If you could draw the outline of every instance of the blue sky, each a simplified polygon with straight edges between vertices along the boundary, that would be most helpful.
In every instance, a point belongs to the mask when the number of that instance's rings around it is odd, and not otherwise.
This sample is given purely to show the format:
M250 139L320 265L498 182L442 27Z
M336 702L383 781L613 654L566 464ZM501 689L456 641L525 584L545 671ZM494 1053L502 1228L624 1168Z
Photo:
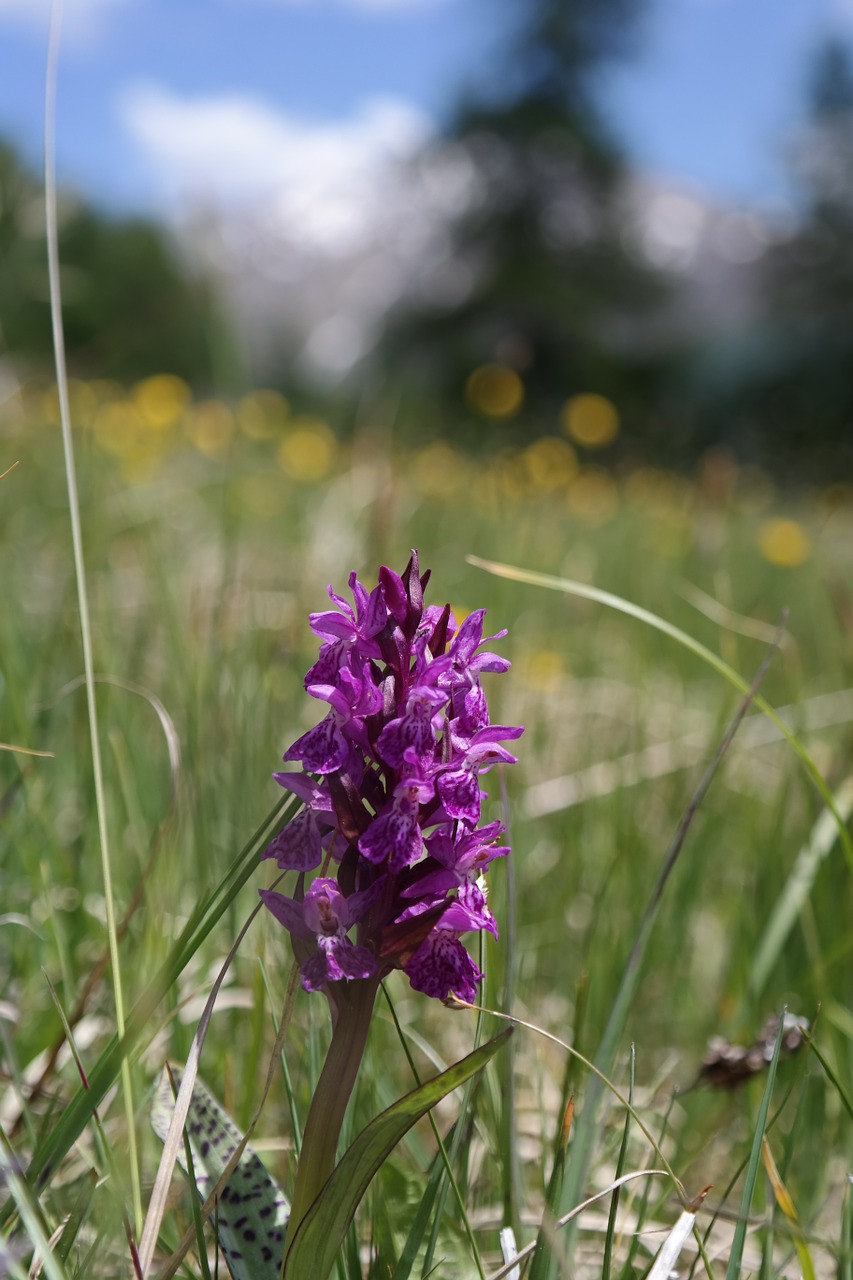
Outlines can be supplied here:
M60 177L114 208L164 208L203 192L222 200L261 193L268 168L282 187L299 183L303 174L342 165L366 175L378 155L404 153L437 127L464 83L498 73L501 0L65 0L59 91L58 141ZM821 40L832 32L853 39L853 0L650 0L635 59L608 72L601 85L602 106L638 166L658 177L692 187L723 203L773 204L785 196L783 146L801 111L810 60ZM41 145L48 0L0 0L0 129L37 162Z

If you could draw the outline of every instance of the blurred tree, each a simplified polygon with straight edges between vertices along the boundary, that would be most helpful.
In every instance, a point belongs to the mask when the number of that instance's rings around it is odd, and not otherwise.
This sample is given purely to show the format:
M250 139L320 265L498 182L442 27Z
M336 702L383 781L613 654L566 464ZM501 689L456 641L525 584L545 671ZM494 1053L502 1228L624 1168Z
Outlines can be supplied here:
M615 399L622 415L647 403L658 373L660 354L643 340L639 318L656 305L663 291L660 281L632 249L627 234L623 160L596 107L597 78L604 62L629 48L641 7L640 0L493 0L504 5L511 32L505 65L490 77L490 92L463 103L437 153L464 175L462 209L451 224L450 243L444 261L426 264L420 298L392 316L384 346L387 369L418 377L423 392L442 398L444 408L461 405L467 375L476 367L493 363L512 368L524 381L526 414L536 431L549 430L564 399L579 392L596 392Z
M173 372L196 384L213 385L230 342L209 283L192 274L156 223L141 219L110 219L66 195L60 197L60 253L63 295L63 315L69 370L79 376L97 376L131 380L156 372ZM42 190L40 182L28 172L13 148L0 141L0 343L21 374L41 371L53 365Z
M792 149L792 176L798 189L801 214L796 232L765 257L764 286L768 328L774 339L774 359L748 389L747 402L759 453L800 476L838 475L840 467L853 465L853 241L853 61L848 47L833 39L819 51L812 73L809 120Z

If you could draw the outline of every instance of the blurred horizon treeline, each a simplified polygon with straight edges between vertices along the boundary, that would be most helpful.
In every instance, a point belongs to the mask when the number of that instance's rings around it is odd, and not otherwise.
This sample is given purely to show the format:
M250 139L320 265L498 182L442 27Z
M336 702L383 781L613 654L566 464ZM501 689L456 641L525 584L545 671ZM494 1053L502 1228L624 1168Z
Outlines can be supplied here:
M333 287L308 336L298 328L301 294L260 271L254 292L242 263L219 269L213 249L220 229L202 223L175 233L147 218L109 218L79 198L60 198L64 323L69 369L74 376L131 382L158 373L175 373L201 394L230 397L262 385L282 392L296 407L325 415L342 434L368 418L390 428L400 440L449 437L476 450L559 433L602 466L651 463L686 470L714 446L794 484L840 478L853 460L853 61L843 44L827 43L815 59L799 138L792 140L790 163L799 214L788 226L775 225L751 212L721 209L671 190L648 189L604 123L596 98L601 66L635 46L644 5L636 0L502 0L516 11L516 29L505 61L484 90L462 97L444 132L395 176L418 204L437 191L435 224L375 315L346 329ZM0 141L0 394L53 373L41 186L9 142ZM304 358L317 333L333 340L343 332L353 355L318 367ZM307 290L323 296L323 281L347 274L339 265L303 263ZM376 282L387 245L379 242L352 274ZM253 241L252 261L264 261L265 244Z

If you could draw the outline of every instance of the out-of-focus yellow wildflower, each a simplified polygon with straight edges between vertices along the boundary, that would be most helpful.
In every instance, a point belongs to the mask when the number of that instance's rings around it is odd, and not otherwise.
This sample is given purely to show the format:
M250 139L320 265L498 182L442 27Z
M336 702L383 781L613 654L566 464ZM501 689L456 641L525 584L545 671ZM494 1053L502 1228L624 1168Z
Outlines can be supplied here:
M200 402L191 407L187 415L186 428L188 438L198 451L210 458L215 459L223 457L227 452L235 434L234 416L230 408L220 401L209 399Z
M239 431L253 440L266 440L282 434L289 420L290 408L287 400L279 393L273 390L259 389L242 398L237 406L236 415Z
M415 456L411 474L413 482L419 491L427 497L439 499L453 497L466 486L469 469L468 460L448 443L444 441L437 440L420 449Z
M135 400L110 399L96 410L92 425L92 435L97 446L117 459L127 482L134 483L144 481L160 464L169 447L168 438L161 432L153 430L143 419Z
M567 503L570 514L581 522L591 525L601 525L610 520L616 513L619 503L619 496L616 484L609 472L600 467L584 467L568 491Z
M570 397L563 405L560 416L562 428L572 440L588 448L601 448L610 444L618 435L620 427L620 418L616 406L604 396L594 393L582 393Z
M160 374L146 378L135 385L132 392L132 399L145 425L155 431L167 432L176 426L181 419L191 399L190 389L183 379L171 374Z
M567 488L575 479L579 471L579 463L574 449L565 441L554 436L540 438L528 447L522 456L522 464L534 491L549 493Z
M319 483L329 474L335 457L336 439L328 425L320 418L304 416L293 420L291 427L279 446L278 459L282 470L294 479L304 483Z
M532 687L544 693L551 693L557 690L565 678L566 672L564 660L560 654L550 649L537 649L528 654L522 665L522 674Z
M68 381L68 398L72 429L91 425L97 408L97 397L89 383L71 377ZM58 390L55 384L42 393L38 416L44 418L50 425L60 425L60 414Z
M512 367L495 363L480 366L469 375L465 389L466 400L470 408L482 416L495 419L506 419L515 415L521 407L524 399L524 387L519 375Z
M760 525L758 540L761 553L770 563L783 567L795 567L805 562L810 557L811 545L808 536L800 524L793 520L782 518L776 518L765 521Z
M95 413L92 428L96 444L104 451L120 458L128 458L138 453L144 442L143 422L137 406L132 401L113 399L101 405Z

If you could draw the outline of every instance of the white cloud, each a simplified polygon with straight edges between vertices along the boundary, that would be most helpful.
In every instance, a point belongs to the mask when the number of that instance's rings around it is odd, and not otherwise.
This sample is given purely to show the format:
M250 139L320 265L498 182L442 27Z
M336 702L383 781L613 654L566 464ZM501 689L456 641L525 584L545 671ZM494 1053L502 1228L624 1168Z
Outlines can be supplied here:
M110 12L121 8L133 0L63 0L61 7L61 31L64 40L69 40L75 43L82 39L88 41L100 34L104 17ZM0 24L18 25L32 28L43 34L47 31L53 0L0 0Z
M254 0L257 3L307 9L320 5L329 8L333 7L354 9L369 13L392 14L412 12L427 8L436 8L449 2L449 0Z
M307 243L330 249L350 250L375 222L383 172L414 154L431 132L427 118L403 101L385 98L368 101L350 118L332 123L305 120L278 111L246 95L225 95L188 99L153 85L138 85L126 90L119 105L123 122L143 156L159 196L171 204L204 203L226 210L262 206L292 232L297 227Z

